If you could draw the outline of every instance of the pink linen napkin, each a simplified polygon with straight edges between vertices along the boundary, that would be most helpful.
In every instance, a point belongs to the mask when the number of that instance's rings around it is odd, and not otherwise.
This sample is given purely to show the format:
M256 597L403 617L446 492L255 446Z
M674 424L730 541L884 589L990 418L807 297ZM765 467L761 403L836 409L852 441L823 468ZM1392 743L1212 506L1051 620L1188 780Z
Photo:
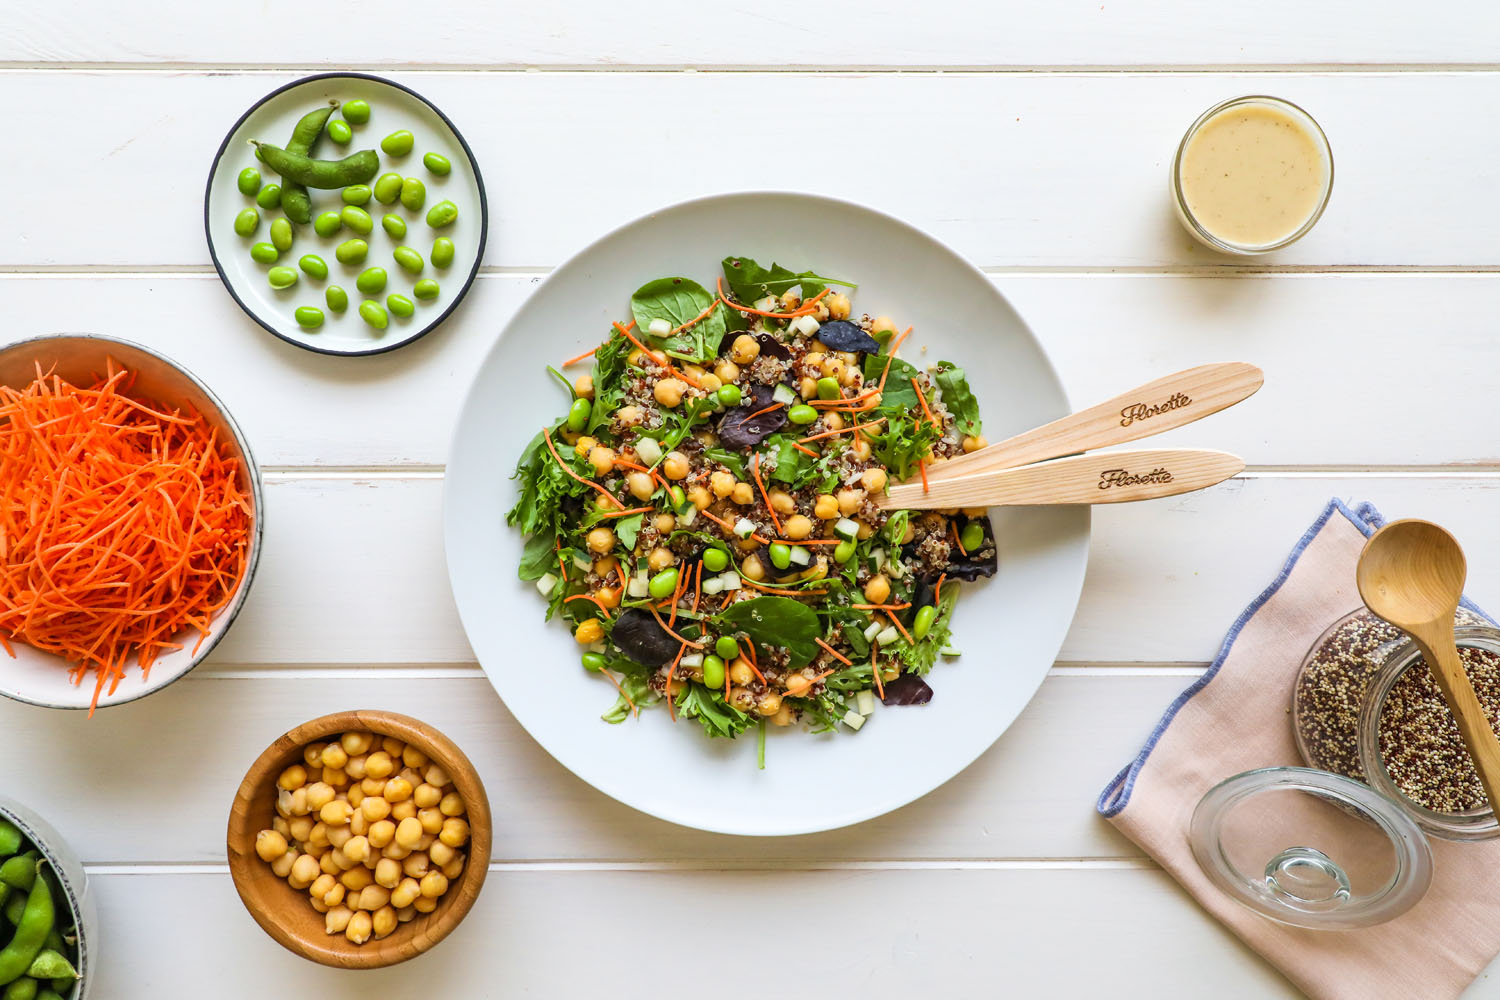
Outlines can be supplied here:
M1369 503L1352 509L1333 499L1295 547L1279 576L1233 625L1210 669L1170 705L1142 751L1103 791L1097 810L1159 863L1214 916L1313 998L1456 998L1500 950L1500 840L1461 844L1430 837L1435 871L1429 892L1413 909L1386 924L1350 931L1313 931L1285 926L1255 913L1213 886L1195 861L1188 842L1189 819L1202 794L1225 778L1257 767L1303 764L1295 746L1288 709L1294 679L1307 650L1333 621L1362 606L1355 584L1355 564L1367 536L1384 522Z

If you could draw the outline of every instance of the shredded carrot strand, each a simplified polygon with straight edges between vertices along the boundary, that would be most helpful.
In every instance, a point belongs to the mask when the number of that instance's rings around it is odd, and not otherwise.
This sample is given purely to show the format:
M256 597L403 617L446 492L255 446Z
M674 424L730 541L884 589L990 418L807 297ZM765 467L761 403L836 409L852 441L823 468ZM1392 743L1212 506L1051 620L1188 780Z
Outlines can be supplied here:
M706 318L718 307L719 303L717 298L697 316L692 319L672 329L671 334L674 335L690 328Z
M934 605L939 604L941 600L941 587L946 578L946 573L941 573L939 579L935 587L934 594Z
M827 431L799 439L800 444L838 435L859 431L871 426L886 422L887 418L883 417L864 422L835 430Z
M678 721L675 712L675 700L672 695L671 686L675 672L687 648L684 643L679 649L668 671L664 686L664 694L668 705L669 717L673 722Z
M597 346L582 354L563 362L560 367L564 368L578 363L591 357L596 353L599 348Z
M912 638L893 610L886 610L886 613L896 627L907 640L908 642L912 642Z
M807 595L814 596L826 594L827 590L796 590L776 588L763 585L742 576L740 582L754 589L772 594L796 596Z
M732 525L715 515L704 509L699 511L699 514L707 517L728 533L733 534L734 530ZM750 537L764 544L770 544L770 540L756 533L752 533Z
M883 701L884 695L883 683L881 677L881 671L878 663L879 643L872 643L871 652L871 657L872 675L878 695Z
M673 638L680 642L697 649L703 648L703 643L699 642L694 642L683 637L672 630L661 616L658 610L653 606L649 606L649 609L659 625Z
M899 610L905 609L911 606L909 602L904 603L890 604L851 604L850 607L859 610L880 610L884 611Z
M740 312L769 318L788 319L816 313L816 303L831 291L831 287L827 287L811 299L807 300L798 309L786 312L768 312L739 304L728 299L723 292L722 276L717 281L716 287L721 301L728 307Z
M600 485L582 477L575 472L562 460L551 439L549 429L544 428L544 439L551 454L566 474L579 482L596 490L611 501L617 508L624 509L624 504L616 498Z
M555 539L554 548L559 563L561 579L565 583L569 582L565 563L560 551L560 539Z
M818 457L818 453L812 449L806 447L799 443L793 442L792 447L801 452L813 457Z
M777 514L771 504L768 493L761 478L759 469L760 463L760 456L757 452L751 462L752 475L761 493L778 535L784 534L784 530Z
M926 469L927 464L925 460L919 460L919 471L922 483L924 495L929 492L929 484Z
M968 553L961 540L960 534L956 526L956 523L950 520L949 525L955 543L963 556L967 556Z
M604 619L608 620L611 616L611 611L600 599L593 595L589 594L575 594L564 599L564 603L580 600L584 600L589 601L599 607L603 615Z
M742 425L757 416L774 411L786 405L780 402L776 402L760 410L754 412L741 419L737 424Z
M691 609L694 614L697 613L701 596L701 586L704 564L700 561L697 565L694 586L694 595Z
M758 656L755 650L754 643L748 637L744 647L748 652L747 662L753 672L760 681L764 684L766 679L758 667Z
M635 703L624 690L623 687L610 670L606 669L601 669L601 673L608 678L615 687L620 695L626 702L630 709L633 716L639 716L639 709Z
M682 594L685 590L688 582L687 577L691 574L684 574L679 572L673 594L671 598L669 624L675 627L675 623L678 612L678 607Z
M846 665L852 665L852 661L841 654L830 645L820 638L815 638L815 642L833 657Z
M660 353L667 372L697 388L702 388L702 383L693 377L673 366L669 357L662 351L656 351L646 347L643 343L631 334L627 328L616 322L612 326L643 352L654 359ZM635 325L633 320L630 326Z
M932 424L936 428L941 432L942 428L941 424L934 416L929 406L924 393L919 384L917 378L913 376L910 381L917 395L923 411L926 417Z

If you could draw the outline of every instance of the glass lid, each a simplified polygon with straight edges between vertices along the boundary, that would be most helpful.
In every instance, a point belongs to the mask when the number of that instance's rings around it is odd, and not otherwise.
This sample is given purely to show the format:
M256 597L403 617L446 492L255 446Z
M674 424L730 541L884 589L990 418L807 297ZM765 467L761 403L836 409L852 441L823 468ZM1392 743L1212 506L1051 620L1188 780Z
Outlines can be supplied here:
M1205 794L1193 812L1189 841L1198 864L1215 885L1266 917L1298 927L1334 930L1370 926L1395 918L1415 904L1428 889L1433 871L1430 847L1416 822L1399 806L1362 783L1329 772L1297 767L1275 767L1248 771L1225 780Z

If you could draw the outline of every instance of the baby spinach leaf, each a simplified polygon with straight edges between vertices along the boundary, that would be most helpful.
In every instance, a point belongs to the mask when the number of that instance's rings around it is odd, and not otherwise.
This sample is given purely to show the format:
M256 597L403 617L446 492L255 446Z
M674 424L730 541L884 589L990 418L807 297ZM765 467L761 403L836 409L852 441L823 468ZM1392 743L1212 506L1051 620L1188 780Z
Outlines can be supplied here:
M808 606L790 598L775 596L763 596L734 604L718 617L749 635L752 640L763 645L787 647L791 654L791 667L796 668L810 663L820 650L815 640L823 633L817 614Z
M526 581L536 580L557 568L556 555L554 551L554 537L551 530L539 530L527 538L519 568L519 579Z
M939 362L934 375L934 380L942 392L943 403L954 417L956 426L961 433L968 435L979 435L981 427L978 403L967 383L964 370L947 362Z
M911 379L920 375L919 370L903 360L886 355L867 355L862 367L866 382L879 383L889 361L889 374L885 376L886 383L882 393L880 412L890 409L903 410L910 407L919 407L916 392L911 383Z
M681 277L667 277L648 282L635 292L631 300L632 315L641 334L648 335L652 320L665 320L674 329L695 320L716 302L716 297L697 283ZM659 340L669 353L695 360L705 360L716 356L726 328L725 309L721 305L685 331Z
M772 294L779 296L791 288L800 285L803 298L815 296L830 283L851 288L857 287L852 283L820 276L810 271L796 273L774 262L768 270L749 258L731 256L724 259L722 265L726 281L736 302L749 306L759 299Z

